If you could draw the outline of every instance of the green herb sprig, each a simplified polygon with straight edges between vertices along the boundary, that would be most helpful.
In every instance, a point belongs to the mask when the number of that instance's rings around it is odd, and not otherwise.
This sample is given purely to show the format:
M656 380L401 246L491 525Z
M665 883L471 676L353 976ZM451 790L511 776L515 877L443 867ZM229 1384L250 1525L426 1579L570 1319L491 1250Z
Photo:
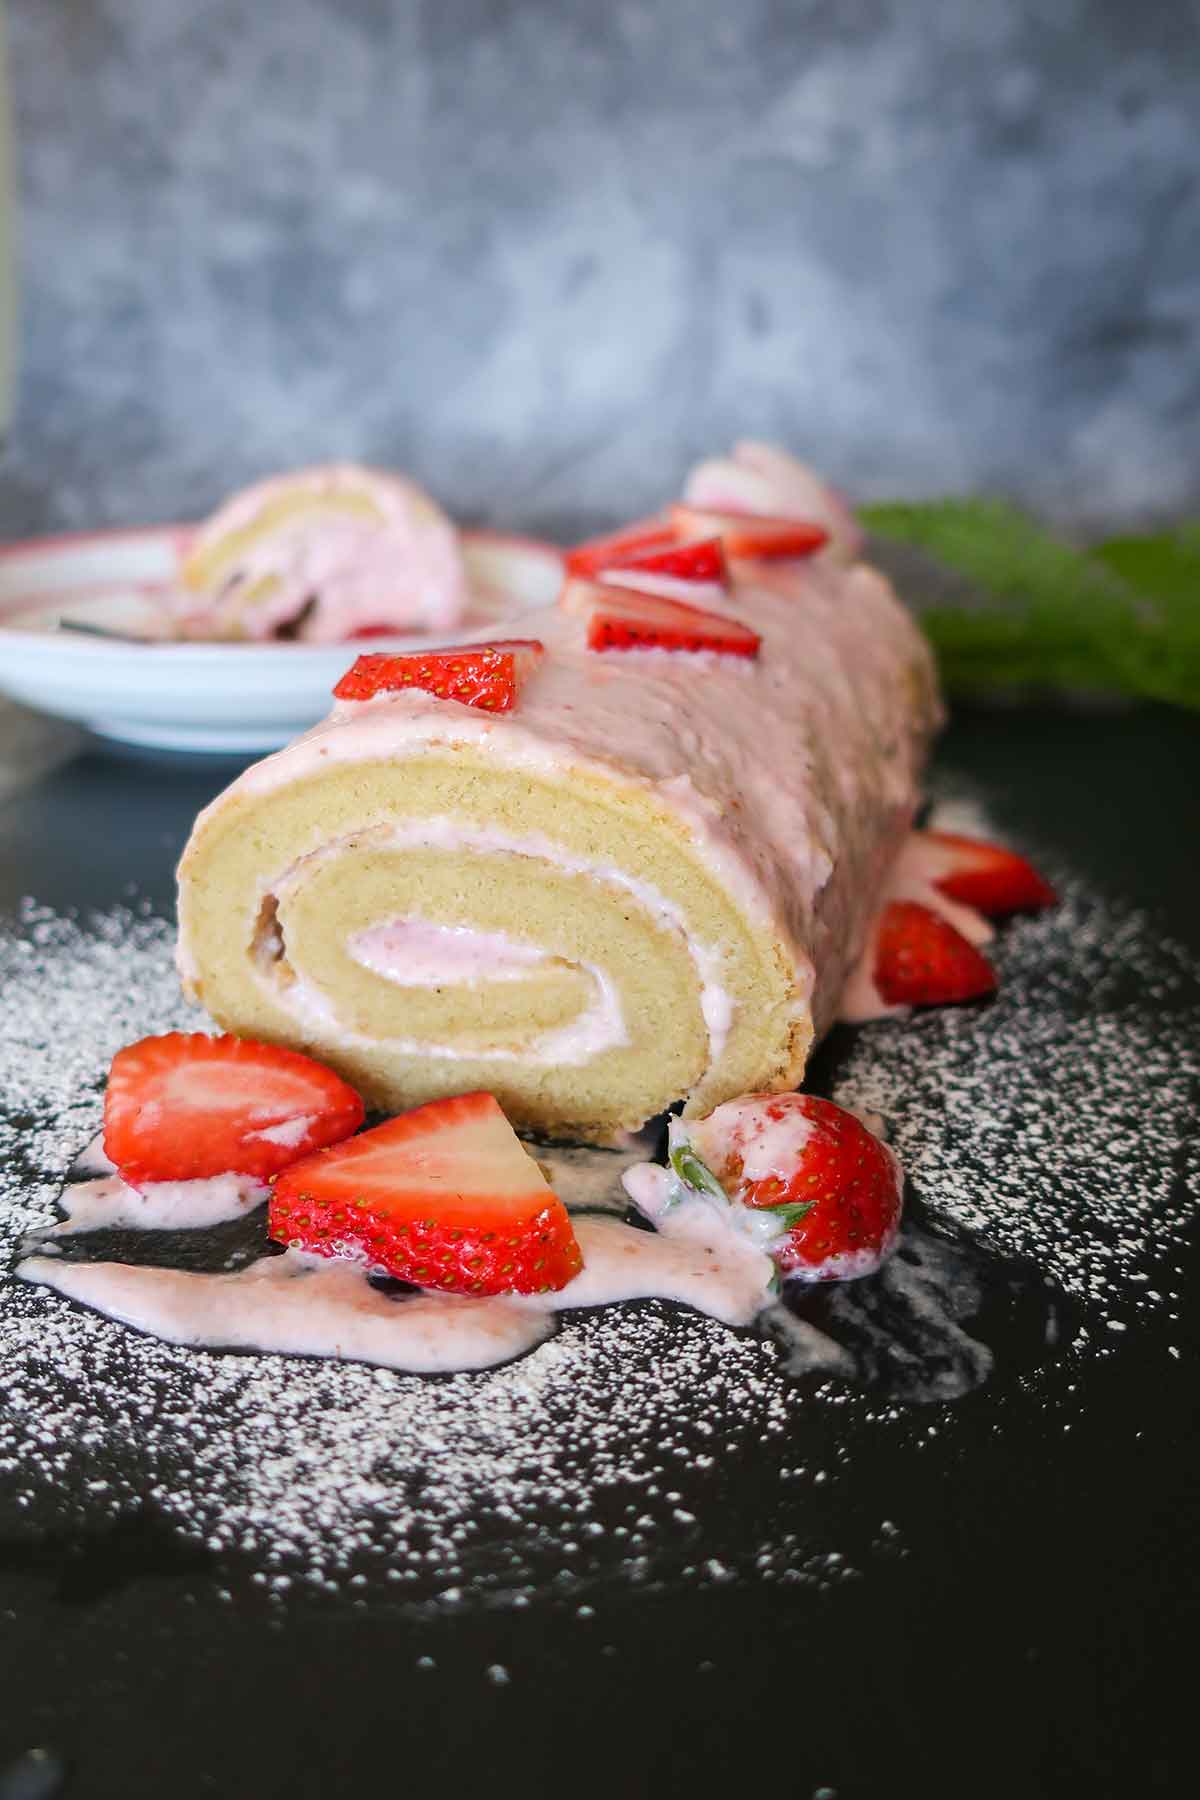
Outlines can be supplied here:
M1116 538L1085 551L1066 542L1006 502L968 499L921 504L882 504L861 510L886 565L889 544L906 545L922 553L934 574L941 569L967 591L961 604L948 605L913 594L922 624L937 652L945 687L959 693L991 689L1064 688L1156 699L1187 707L1200 708L1200 522L1157 536Z

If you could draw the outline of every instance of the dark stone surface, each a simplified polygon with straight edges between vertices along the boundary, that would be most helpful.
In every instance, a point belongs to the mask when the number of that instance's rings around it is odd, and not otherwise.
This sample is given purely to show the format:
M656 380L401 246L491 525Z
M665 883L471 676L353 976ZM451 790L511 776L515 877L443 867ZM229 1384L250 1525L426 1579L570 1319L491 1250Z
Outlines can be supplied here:
M20 1539L0 1542L0 1607L6 1656L0 1719L0 1796L14 1800L206 1799L313 1800L398 1783L419 1791L638 1800L772 1791L802 1800L1107 1800L1188 1793L1194 1767L1191 1697L1197 1594L1195 1308L1176 1321L1150 1313L1128 1355L1085 1365L1050 1362L1034 1386L1006 1340L993 1381L955 1405L956 1430L917 1453L904 1437L860 1428L837 1407L814 1404L806 1419L805 1460L841 1446L840 1480L796 1493L789 1518L836 1516L838 1539L861 1549L866 1578L827 1586L603 1586L590 1621L556 1591L552 1564L528 1608L420 1613L380 1589L272 1608L244 1571L183 1542L154 1508L66 1531L46 1517L25 1516ZM939 766L986 788L1007 828L1056 845L1096 885L1148 906L1189 945L1198 945L1193 846L1183 827L1200 768L1194 720L1146 711L1076 720L1051 712L960 714L946 737ZM207 761L176 766L95 752L0 806L0 912L31 888L46 904L106 907L135 891L159 910L170 906L172 864L195 809L231 772ZM763 1520L777 1448L767 1444L729 1468L723 1515L704 1519L694 1555L727 1527L752 1535ZM1181 1244L1179 1285L1195 1295L1198 1245ZM872 1541L883 1505L899 1529L902 1551Z
M201 514L230 488L279 465L348 454L411 467L462 517L565 532L642 509L674 488L687 461L740 433L774 437L811 456L860 496L1007 490L1081 527L1175 515L1199 502L1200 190L1195 134L1200 78L1200 4L1182 0L746 0L731 8L684 0L290 0L286 7L241 0L10 0L10 40L23 195L24 383L14 451L0 487L0 529L10 532Z

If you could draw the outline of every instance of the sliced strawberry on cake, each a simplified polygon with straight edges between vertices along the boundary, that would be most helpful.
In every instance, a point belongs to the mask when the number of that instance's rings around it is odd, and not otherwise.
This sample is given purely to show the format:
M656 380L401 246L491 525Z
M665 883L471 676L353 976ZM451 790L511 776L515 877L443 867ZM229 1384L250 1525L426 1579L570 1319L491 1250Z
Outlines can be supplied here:
M559 603L563 610L587 620L587 647L594 651L621 651L655 649L691 652L706 651L752 658L758 655L761 637L740 621L681 600L573 577L566 582Z
M670 517L678 537L685 542L717 536L722 540L726 554L731 557L758 560L771 560L805 557L823 548L830 538L826 527L813 521L702 509L682 502L671 506Z
M703 607L711 601L721 602L727 597L730 587L728 570L720 538L715 537L684 545L675 545L643 552L622 562L604 569L599 578L605 584Z
M937 912L915 901L897 900L886 905L876 929L874 983L887 1005L936 1005L970 1000L996 991L996 972L981 952Z
M714 536L694 542L647 549L623 557L604 568L608 577L618 573L631 575L639 573L673 578L677 581L727 587L729 579L721 538Z
M1022 911L1043 909L1058 903L1055 891L1026 859L1002 845L947 832L927 831L922 837L944 860L944 871L935 877L934 885L948 898L973 907L991 918Z
M132 1185L204 1179L234 1173L263 1180L316 1150L344 1139L361 1126L365 1112L359 1095L329 1068L298 1052L231 1036L173 1033L142 1040L119 1051L111 1066L104 1105L104 1149L123 1179Z
M618 532L588 540L568 551L564 558L566 571L572 575L590 576L628 561L631 556L675 545L676 533L668 520L660 515L622 527Z
M369 653L360 655L332 691L338 700L366 701L380 694L419 690L444 699L494 712L511 710L516 704L520 689L544 656L544 647L539 640L506 640L405 654Z
M582 1258L568 1215L490 1093L478 1092L428 1103L288 1169L275 1184L269 1211L270 1235L289 1246L324 1255L360 1257L394 1277L425 1288L471 1295L530 1294L561 1290L582 1268Z

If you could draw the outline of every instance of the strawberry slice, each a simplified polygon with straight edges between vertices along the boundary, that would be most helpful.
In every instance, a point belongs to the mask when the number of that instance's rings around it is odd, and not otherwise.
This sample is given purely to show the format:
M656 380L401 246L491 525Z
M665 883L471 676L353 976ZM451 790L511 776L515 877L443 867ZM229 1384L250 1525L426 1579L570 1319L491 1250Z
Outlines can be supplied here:
M402 654L368 653L360 656L332 690L336 699L364 701L380 693L418 689L434 696L490 711L512 710L521 687L545 655L543 643L536 640L504 640L495 642Z
M721 537L715 536L690 543L646 550L623 557L617 562L605 565L606 571L638 572L727 587L729 581Z
M568 574L584 576L595 575L607 567L617 566L640 554L674 545L677 533L661 514L622 528L619 532L586 541L566 552L565 565Z
M104 1148L124 1180L132 1183L183 1181L233 1173L264 1179L318 1149L346 1138L361 1126L365 1112L358 1094L327 1067L295 1051L229 1036L175 1033L144 1039L117 1052L111 1065L104 1105Z
M718 535L722 539L727 556L759 560L793 558L811 555L827 544L829 533L824 526L814 522L763 515L713 511L677 502L670 510L670 517L679 538L686 542Z
M1003 846L951 833L931 831L924 834L926 840L946 853L951 862L948 871L936 878L935 885L950 898L973 907L988 916L999 916L1015 912L1045 908L1058 903L1055 891L1025 859Z
M874 979L886 1004L932 1005L968 1000L993 992L997 985L995 971L982 953L936 912L914 901L893 901L884 910L877 929Z
M580 578L569 578L558 601L564 611L587 618L587 646L594 651L647 649L656 648L677 651L708 651L756 658L762 639L742 622L679 600Z
M785 1273L813 1280L854 1278L873 1272L895 1244L902 1208L902 1172L894 1155L855 1114L827 1100L799 1093L756 1094L729 1101L701 1122L672 1125L670 1160L676 1176L700 1196L723 1196L735 1210L734 1222L746 1230L750 1223L736 1214L739 1207L770 1215L778 1229L772 1236L768 1219L757 1218L751 1233Z
M395 1278L426 1288L475 1295L540 1293L563 1288L582 1268L582 1258L568 1215L490 1093L478 1092L430 1102L288 1169L276 1182L269 1208L269 1231L280 1242L321 1255L362 1257Z

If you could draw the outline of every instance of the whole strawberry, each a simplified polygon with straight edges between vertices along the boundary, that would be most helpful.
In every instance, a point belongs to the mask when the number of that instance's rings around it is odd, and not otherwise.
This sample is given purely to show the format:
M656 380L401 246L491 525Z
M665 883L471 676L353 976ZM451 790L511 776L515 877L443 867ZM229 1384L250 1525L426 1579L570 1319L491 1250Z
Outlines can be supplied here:
M872 1273L895 1246L902 1211L902 1171L892 1151L853 1113L825 1099L797 1093L747 1095L720 1106L705 1120L673 1122L670 1161L677 1178L713 1199L715 1188L734 1210L745 1209L740 1225L758 1240L784 1275L809 1280L848 1279Z

